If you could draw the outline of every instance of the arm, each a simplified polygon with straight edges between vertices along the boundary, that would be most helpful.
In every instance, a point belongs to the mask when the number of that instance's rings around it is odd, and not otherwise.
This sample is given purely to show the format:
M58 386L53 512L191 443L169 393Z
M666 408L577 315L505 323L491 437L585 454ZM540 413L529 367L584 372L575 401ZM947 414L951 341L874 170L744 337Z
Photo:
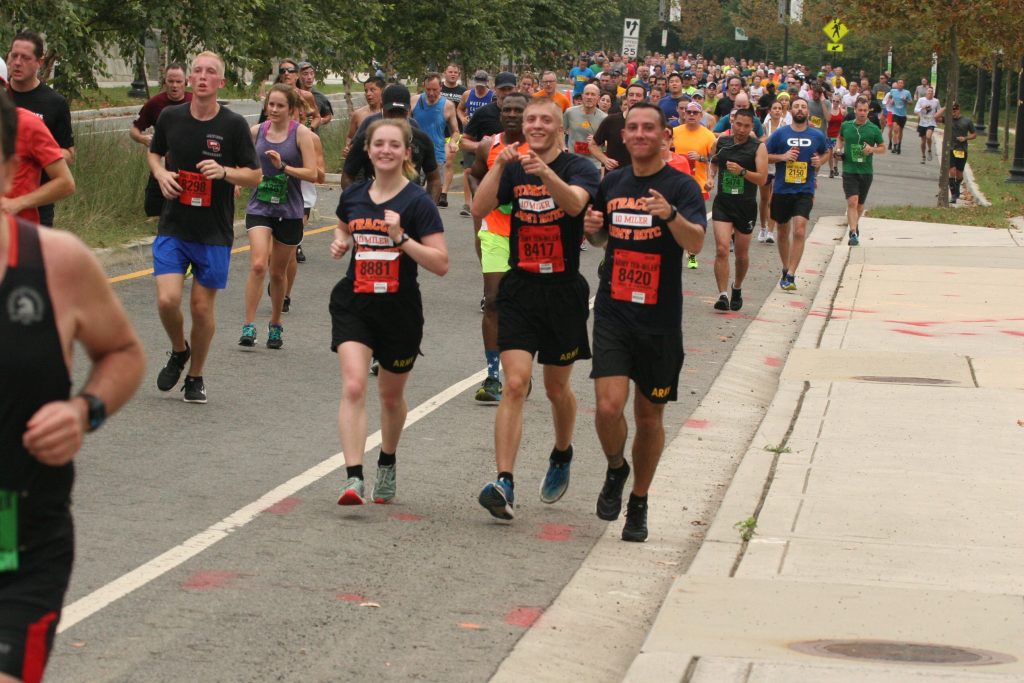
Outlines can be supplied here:
M12 214L16 214L26 209L34 208L51 204L74 193L76 188L74 179L66 161L63 157L44 167L44 169L50 180L29 193L15 197L0 197L0 206Z
M606 245L609 235L607 225L603 213L595 210L588 206L584 220L584 233L587 240L593 245L599 247Z
M144 146L148 149L152 139L152 135L145 133L137 128L135 125L131 125L128 130L130 139Z
M476 140L471 136L465 133L464 132L460 139L459 148L465 153L472 154L476 154L481 141Z
M646 199L646 210L654 216L664 220L677 244L692 254L699 253L703 246L706 231L703 226L689 221L668 202L666 198L656 190L650 189L650 194ZM668 220L674 212L675 216Z
M454 104L446 100L444 114L450 133L447 152L450 156L458 153L461 136L459 129L459 120L456 114L456 109Z
M62 150L64 158L68 165L73 163L76 155L76 151L74 146L68 148L63 148Z
M429 271L439 276L444 276L448 270L448 252L443 232L437 232L422 236L421 241L414 239L407 240L397 248L410 257L418 264ZM398 243L405 231L400 224L400 214L391 210L385 210L384 220L388 227L389 236L394 243Z
M745 179L759 186L764 184L768 175L768 169L767 150L763 144L758 147L755 159L756 171L748 171L744 174Z
M571 216L576 216L580 215L592 199L586 189L578 186L569 184L555 173L536 153L530 150L521 161L524 171L541 179L557 206Z
M717 159L717 146L718 140L716 139L712 146L708 156L708 163L707 180L703 189L708 192L714 188L716 178L719 171L719 167Z
M297 142L302 158L302 166L298 167L286 165L277 151L273 150L267 151L266 155L270 161L272 166L290 177L309 182L316 182L318 174L316 150L312 139L317 137L313 132L303 127L298 127L297 134Z
M492 143L492 139L485 139L478 148L478 152L474 159L474 163L465 178L474 194L477 192L481 181L486 175L488 171L486 161L491 149Z
M74 340L81 343L92 362L92 369L82 391L98 396L105 403L108 415L113 414L129 400L141 381L145 360L141 345L120 303L114 294L97 260L83 244L68 234L56 231L45 231L40 234L44 254L51 263L60 264L47 270L47 279L54 294L54 306L65 354L70 359ZM87 428L88 406L84 399L76 397L65 401L56 401L45 404L29 419L23 438L24 447L42 463L55 466L69 462L78 451Z
M469 123L469 117L466 108L466 98L469 91L467 90L462 96L456 110L456 115L464 128Z
M519 155L515 148L506 146L496 158L492 166L487 172L474 193L471 210L474 218L483 219L498 206L499 201L497 196L501 177L507 164L518 161Z
M147 154L147 159L150 171L157 181L163 195L167 199L176 199L180 194L182 189L176 181L178 173L167 170L164 166L163 161L163 156L152 151Z
M310 112L310 130L317 130L321 124L321 117L319 112L319 108L311 92L305 91L300 91L302 97L305 103L307 108Z
M433 170L426 173L426 190L436 204L440 196L443 183L439 168L434 168Z

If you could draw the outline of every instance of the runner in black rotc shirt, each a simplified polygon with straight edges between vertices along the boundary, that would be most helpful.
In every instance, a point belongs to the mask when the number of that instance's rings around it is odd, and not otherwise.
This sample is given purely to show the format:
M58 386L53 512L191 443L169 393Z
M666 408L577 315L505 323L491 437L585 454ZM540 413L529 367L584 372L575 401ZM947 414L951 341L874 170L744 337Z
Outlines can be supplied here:
M159 391L170 391L177 383L187 362L192 361L183 388L185 402L206 404L207 396L202 372L215 329L214 301L217 291L227 287L234 218L234 186L257 187L262 175L246 118L219 106L216 93L224 84L224 63L216 53L202 52L194 59L189 78L194 97L190 103L165 108L158 119L148 157L149 167L166 198L153 247L158 313L172 346L168 361L156 380ZM181 304L185 271L191 264L194 275L190 304L192 318L191 345L186 341Z
M332 290L330 301L332 328L331 348L338 356L343 384L339 412L339 428L347 476L338 500L338 505L363 505L364 501L363 455L365 450L367 423L365 403L368 380L366 368L373 356L381 362L377 384L381 407L381 447L372 497L375 503L389 503L396 492L396 450L406 418L405 386L420 350L424 319L417 274L419 265L440 276L447 274L448 256L440 215L433 199L409 178L416 175L411 161L412 133L407 120L382 118L367 129L367 152L374 169L374 179L348 186L340 197L337 213L339 221L330 250L336 260L353 250L346 276Z
M573 362L591 357L586 325L589 314L589 286L578 270L584 211L592 199L599 183L598 171L588 159L562 151L564 136L562 111L558 104L545 97L534 97L524 110L523 129L530 151L522 156L514 146L502 150L474 194L473 215L481 219L500 205L511 204L510 270L500 284L498 296L498 344L505 373L505 382L495 422L497 480L484 486L478 502L498 519L513 519L514 491L513 470L522 435L523 405L529 388L534 354L544 367L544 384L554 417L555 444L541 489L541 501L554 504L568 488L577 402L570 385Z
M647 539L647 496L664 444L663 414L665 402L676 400L678 381L684 358L682 338L682 268L684 249L694 254L703 244L706 222L702 190L694 179L667 166L662 157L662 147L671 137L663 111L650 103L636 103L628 110L623 137L631 157L631 165L608 174L601 184L593 207L584 220L587 234L593 244L607 248L595 305L593 366L591 376L595 380L597 432L609 465L597 503L596 513L602 520L616 520L621 512L623 487L631 471L624 454L628 431L624 411L631 379L635 384L634 411L637 432L632 447L634 480L621 539L640 543Z
M29 110L41 118L63 151L65 160L70 167L75 157L75 147L69 105L64 97L39 80L38 74L41 67L44 53L44 42L36 32L22 31L15 35L7 59L9 74L9 92L16 106ZM54 226L54 204L38 207L41 225ZM40 183L44 184L51 179L43 171Z
M711 164L706 189L711 190L717 174L718 188L712 210L716 252L714 270L719 296L714 305L714 309L738 311L742 308L742 287L749 265L749 247L753 230L758 217L758 188L766 181L768 172L767 150L762 142L752 135L754 112L750 108L733 111L731 123L731 133L718 138L712 151ZM729 274L729 258L730 242L734 238L735 272L731 295L726 290Z
M75 554L71 507L75 456L82 443L84 433L96 429L136 391L146 363L140 342L92 252L68 231L43 230L0 209L0 366L0 680L38 683L42 678L58 624ZM13 178L17 116L14 105L0 92L0 198L6 193ZM83 346L92 367L80 393L71 398L71 372L76 341Z

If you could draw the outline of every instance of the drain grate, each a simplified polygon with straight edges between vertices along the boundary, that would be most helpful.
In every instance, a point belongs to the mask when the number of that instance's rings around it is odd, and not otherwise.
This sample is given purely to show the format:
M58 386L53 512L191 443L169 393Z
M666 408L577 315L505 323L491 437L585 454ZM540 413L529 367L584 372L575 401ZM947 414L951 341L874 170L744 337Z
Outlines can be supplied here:
M903 384L947 385L957 384L952 380L924 377L883 376L856 376L851 379L869 382Z
M788 648L809 655L858 660L870 660L905 663L944 665L973 666L999 664L1015 662L1016 658L1009 655L980 649L924 643L878 640L818 640L790 643Z

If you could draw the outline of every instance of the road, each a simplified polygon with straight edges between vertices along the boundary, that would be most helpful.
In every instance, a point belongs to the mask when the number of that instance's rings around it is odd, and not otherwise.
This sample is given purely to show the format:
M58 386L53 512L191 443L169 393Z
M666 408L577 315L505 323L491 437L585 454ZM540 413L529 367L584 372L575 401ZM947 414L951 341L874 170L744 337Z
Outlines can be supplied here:
M148 276L131 274L150 265L144 252L109 274L129 276L114 285L147 348L147 377L135 400L88 439L79 457L74 503L79 548L64 619L49 667L49 681L339 681L487 681L540 612L555 600L608 526L593 514L605 467L593 426L594 398L586 361L572 374L579 405L572 484L564 500L550 507L540 503L536 494L552 442L550 411L540 389L528 400L517 480L517 520L498 524L475 501L481 485L493 478L493 407L473 402L483 365L478 304L481 288L468 218L459 217L457 201L443 211L451 257L448 277L421 273L426 322L423 350L406 391L412 419L399 447L398 494L395 504L354 509L334 505L341 480L337 412L340 383L336 357L329 350L328 295L347 264L328 258L329 230L308 234L304 246L310 260L300 268L280 352L263 347L270 303L262 301L257 322L261 343L252 350L238 347L248 258L243 239L232 263L230 287L218 297L218 330L206 371L209 405L185 405L178 390L163 394L154 385L169 346L155 314L153 285ZM708 238L698 271L684 271L686 360L679 401L666 408L667 437L671 440L710 386L779 276L775 248L754 243L743 312L724 315L713 311L712 238ZM911 157L879 159L873 203L932 203L937 168L919 168ZM706 503L703 514L680 519L681 524L708 524L729 477L655 483ZM823 179L814 215L842 214L841 180ZM318 225L329 225L339 191L321 187ZM590 249L580 259L593 289L600 250ZM370 433L380 426L372 384L368 405ZM366 468L371 481L377 449L372 435ZM651 615L665 595L641 595ZM805 312L796 309L779 324L798 326ZM678 558L690 558L701 540L697 533ZM83 380L84 357L76 362L76 386Z

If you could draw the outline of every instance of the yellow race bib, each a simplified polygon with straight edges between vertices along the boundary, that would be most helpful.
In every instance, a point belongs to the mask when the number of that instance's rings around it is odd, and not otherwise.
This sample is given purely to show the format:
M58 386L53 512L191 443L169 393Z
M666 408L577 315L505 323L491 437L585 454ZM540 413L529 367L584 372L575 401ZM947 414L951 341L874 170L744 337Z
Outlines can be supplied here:
M810 122L813 128L820 128L822 124L822 118L815 116L810 116Z
M963 150L958 150L954 149L953 151L952 149L953 156L956 158L961 159L966 157L966 152Z
M808 172L808 162L788 161L785 166L784 182L798 184L802 184L807 182Z

